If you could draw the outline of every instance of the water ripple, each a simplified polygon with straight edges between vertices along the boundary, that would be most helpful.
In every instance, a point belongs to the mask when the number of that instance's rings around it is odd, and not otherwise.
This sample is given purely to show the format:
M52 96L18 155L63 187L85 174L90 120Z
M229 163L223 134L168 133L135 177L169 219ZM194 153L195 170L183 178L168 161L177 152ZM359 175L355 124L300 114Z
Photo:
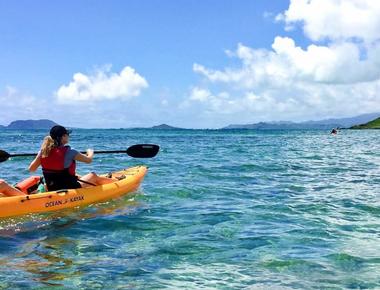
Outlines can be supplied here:
M0 220L0 288L41 288L126 289L186 288L191 289L344 289L357 288L376 289L380 287L380 149L380 135L374 131L343 131L335 137L323 131L232 131L200 130L178 131L136 130L78 130L73 131L72 146L81 150L91 147L107 150L121 149L118 144L156 143L161 146L161 153L153 159L135 160L123 155L96 156L92 164L78 166L81 172L91 171L106 172L144 163L149 166L149 172L141 188L136 194L89 207L48 214L33 215ZM45 131L0 131L0 148L12 153L25 151L25 143L33 151L37 151ZM13 183L28 175L26 167L30 159L13 159L1 164L1 177Z

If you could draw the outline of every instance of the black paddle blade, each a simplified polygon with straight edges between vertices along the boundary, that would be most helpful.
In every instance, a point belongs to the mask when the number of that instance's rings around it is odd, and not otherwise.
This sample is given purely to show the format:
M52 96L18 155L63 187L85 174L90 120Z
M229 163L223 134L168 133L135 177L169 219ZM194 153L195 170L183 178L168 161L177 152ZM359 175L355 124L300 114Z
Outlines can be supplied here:
M137 158L150 158L156 156L159 150L159 146L154 144L138 144L130 146L127 150L127 154L132 157Z
M1 150L0 151L0 162L3 162L9 159L10 155L8 152Z

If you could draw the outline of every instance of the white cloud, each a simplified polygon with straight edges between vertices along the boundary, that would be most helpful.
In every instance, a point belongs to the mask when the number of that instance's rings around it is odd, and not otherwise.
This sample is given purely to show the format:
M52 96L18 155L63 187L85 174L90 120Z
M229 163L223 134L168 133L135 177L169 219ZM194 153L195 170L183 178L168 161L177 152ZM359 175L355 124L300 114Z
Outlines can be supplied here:
M201 106L207 112L213 111L215 119L219 113L215 108L223 108L223 114L233 114L240 119L242 123L263 120L299 120L356 115L356 114L380 111L380 1L330 0L293 0L287 11L277 16L277 20L282 19L288 25L302 25L306 35L313 41L327 39L326 43L315 42L304 48L300 46L291 38L283 36L276 36L270 49L254 49L239 43L235 51L226 51L227 56L236 58L241 62L239 67L227 67L217 70L211 69L199 64L193 64L193 71L203 76L202 89L192 90L188 101L195 106ZM223 98L220 92L227 93L230 98Z
M314 41L321 40L326 38L336 40L353 38L357 38L367 42L371 42L380 38L380 1L374 0L291 0L288 10L278 16L278 19L284 19L287 25L293 25L298 23L302 23L305 34Z
M378 79L380 75L380 46L373 46L366 59L361 59L361 55L358 47L352 43L342 43L325 46L309 45L306 50L296 46L293 39L285 37L276 37L272 45L273 51L255 50L245 46L240 43L234 55L242 61L242 67L238 69L227 68L223 71L211 70L195 63L192 70L203 75L211 82L237 83L240 87L251 88L263 83L266 84L269 80L273 85L294 80L327 83L346 83L365 82Z
M353 116L358 114L371 112L380 111L380 99L379 95L380 87L380 81L366 83L358 83L351 85L336 85L313 83L299 82L281 87L270 87L265 89L255 88L251 90L242 90L241 94L236 94L234 98L230 97L228 98L222 97L223 93L210 93L210 97L203 102L193 99L187 101L187 109L193 105L197 110L209 115L209 121L219 120L218 124L226 124L226 122L243 123L262 121L287 120L293 120L297 121L315 119L321 119L329 117L336 117ZM226 117L228 114L230 118Z
M192 89L190 96L190 100L196 100L201 102L205 102L206 101L212 97L210 91L200 88L196 87Z
M308 81L332 83L350 83L371 81L380 77L380 60L379 58L380 46L376 46L372 48L372 52L366 59L362 59L359 47L351 42L341 43L335 43L328 46L322 46L312 45L308 46L306 50L296 47L294 42L291 38L276 37L272 47L278 57L288 64L294 74L294 78Z
M303 119L336 116L344 116L376 111L380 111L380 72L376 63L376 58L370 57L366 60L360 60L358 53L352 44L344 44L334 47L327 47L312 45L305 50L295 46L294 41L287 38L276 38L273 44L273 51L254 50L240 44L235 54L241 61L241 67L233 69L226 67L223 71L211 70L199 65L194 66L194 71L201 74L209 81L214 92L221 90L218 86L223 85L223 92L228 88L232 97L227 101L218 97L218 93L212 93L210 88L205 88L213 98L207 98L209 107L213 108L217 98L221 103L220 107L229 108L232 113L237 114L249 122L253 119L260 120Z
M148 87L147 81L132 68L127 65L119 74L115 73L109 73L109 69L101 70L97 71L94 75L86 75L82 73L76 73L73 77L73 81L66 85L61 86L56 93L57 100L61 103L69 103L85 101L97 101L107 99L107 100L114 99L128 99L140 95L142 90Z
M12 86L6 86L4 91L0 93L0 100L2 111L0 115L0 125L8 125L12 121L19 119L35 119L44 118L45 115L44 112L48 111L47 101L43 99L40 99L32 95L22 92L18 89Z
M37 103L39 103L37 98L31 95L24 93L20 92L18 89L12 86L6 86L5 91L4 93L0 95L0 102L3 108L11 108L20 111L30 112L40 105Z
M111 114L108 107L112 104L102 104L102 106L97 106L91 103L85 106L78 106L75 104L57 104L53 96L48 97L34 96L20 90L12 86L7 86L5 89L0 91L0 101L2 112L0 115L0 125L7 125L11 122L16 120L35 119L49 119L63 125L78 127L104 127L121 126L117 122L127 124L125 118L129 116L133 113L129 107L124 109L122 112L113 110ZM110 119L110 115L118 117ZM128 114L124 113L128 110Z

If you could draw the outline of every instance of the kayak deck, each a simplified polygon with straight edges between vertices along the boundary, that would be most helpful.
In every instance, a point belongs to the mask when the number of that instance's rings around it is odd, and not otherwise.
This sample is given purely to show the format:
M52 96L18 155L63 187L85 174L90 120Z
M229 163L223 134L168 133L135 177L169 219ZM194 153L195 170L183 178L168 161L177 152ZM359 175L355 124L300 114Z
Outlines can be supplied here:
M137 166L112 173L112 178L125 177L112 183L84 188L53 191L22 196L18 196L4 197L0 198L0 217L8 217L22 215L32 213L38 213L54 211L81 206L87 205L111 199L135 191L140 185L147 171L147 167L143 166ZM106 174L101 176L107 176Z

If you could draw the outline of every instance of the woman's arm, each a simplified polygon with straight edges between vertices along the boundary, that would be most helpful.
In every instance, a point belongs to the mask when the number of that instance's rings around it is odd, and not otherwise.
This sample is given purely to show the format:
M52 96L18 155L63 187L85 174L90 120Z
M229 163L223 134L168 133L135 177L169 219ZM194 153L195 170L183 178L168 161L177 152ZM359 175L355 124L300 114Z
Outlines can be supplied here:
M87 149L87 151L86 155L82 154L83 153L78 153L75 157L74 159L81 162L87 163L91 163L93 159L94 151L91 149Z
M41 153L39 152L35 158L30 164L28 169L29 169L30 172L33 172L37 170L37 169L41 164Z

